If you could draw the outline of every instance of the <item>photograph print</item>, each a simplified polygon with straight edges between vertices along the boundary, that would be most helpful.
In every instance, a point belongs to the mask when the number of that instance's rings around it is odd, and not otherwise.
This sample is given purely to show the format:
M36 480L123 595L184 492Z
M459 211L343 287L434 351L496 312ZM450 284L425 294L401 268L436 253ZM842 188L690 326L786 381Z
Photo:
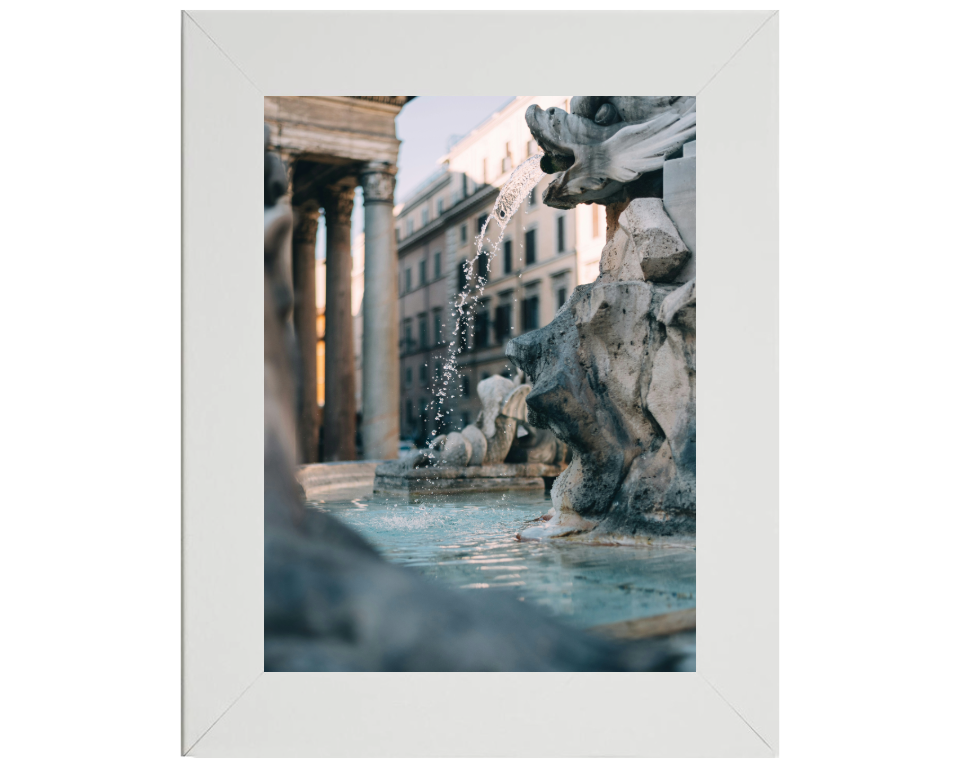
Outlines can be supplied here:
M687 96L307 96L264 98L264 669L269 672L616 671L696 671L696 97Z

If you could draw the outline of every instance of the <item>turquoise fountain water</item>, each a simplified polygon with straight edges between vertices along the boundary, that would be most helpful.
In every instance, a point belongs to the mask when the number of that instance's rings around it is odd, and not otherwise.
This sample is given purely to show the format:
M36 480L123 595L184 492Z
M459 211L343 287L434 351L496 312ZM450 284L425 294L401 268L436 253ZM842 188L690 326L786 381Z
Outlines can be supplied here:
M332 514L364 536L387 559L416 570L428 578L455 589L490 589L510 592L520 601L532 603L572 626L587 627L696 607L695 551L629 546L601 546L557 540L544 543L518 542L517 531L550 508L550 499L541 492L478 493L404 498L347 490L331 492L306 504L309 511L319 514Z

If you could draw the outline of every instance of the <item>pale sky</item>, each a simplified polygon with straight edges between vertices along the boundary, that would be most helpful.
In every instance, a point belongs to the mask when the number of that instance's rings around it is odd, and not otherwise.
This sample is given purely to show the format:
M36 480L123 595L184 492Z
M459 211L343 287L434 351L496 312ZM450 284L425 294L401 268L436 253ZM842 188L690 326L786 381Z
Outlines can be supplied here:
M437 162L449 149L456 140L466 135L492 114L507 105L515 96L426 96L417 98L403 107L396 120L397 134L402 142L399 154L397 182L395 199L398 204L422 182L439 168Z

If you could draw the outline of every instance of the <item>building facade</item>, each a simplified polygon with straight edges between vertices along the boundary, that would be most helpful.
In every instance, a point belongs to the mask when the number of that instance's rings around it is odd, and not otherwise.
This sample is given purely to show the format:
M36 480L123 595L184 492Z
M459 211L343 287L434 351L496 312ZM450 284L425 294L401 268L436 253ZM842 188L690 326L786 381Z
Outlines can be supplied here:
M516 166L539 151L526 125L524 114L529 105L568 107L569 97L519 97L453 146L442 160L442 169L425 182L394 210L398 243L401 436L424 443L433 433L462 428L476 417L481 405L475 389L481 380L495 374L514 376L516 372L503 353L508 339L549 323L577 285L592 281L598 276L601 250L605 242L605 212L602 206L580 206L566 211L549 208L540 201L548 179L542 179L505 228L501 245L491 261L482 255L473 266L473 278L468 281L464 266L476 257L480 232L500 189ZM439 401L437 396L454 334L456 300L466 290L476 311L456 339L458 375ZM485 249L500 236L500 226L493 220L486 234ZM487 283L480 292L478 275Z

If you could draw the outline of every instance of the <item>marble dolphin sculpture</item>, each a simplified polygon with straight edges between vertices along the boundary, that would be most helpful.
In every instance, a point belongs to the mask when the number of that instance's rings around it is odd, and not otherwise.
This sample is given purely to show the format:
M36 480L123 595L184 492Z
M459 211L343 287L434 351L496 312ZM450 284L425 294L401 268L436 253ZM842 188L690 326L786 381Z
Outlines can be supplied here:
M531 104L524 117L535 139L544 151L541 167L546 173L561 173L548 186L543 198L546 204L559 208L571 208L579 203L615 200L625 185L661 168L666 158L696 137L696 97L574 97L571 101L571 114L554 107L545 110Z

